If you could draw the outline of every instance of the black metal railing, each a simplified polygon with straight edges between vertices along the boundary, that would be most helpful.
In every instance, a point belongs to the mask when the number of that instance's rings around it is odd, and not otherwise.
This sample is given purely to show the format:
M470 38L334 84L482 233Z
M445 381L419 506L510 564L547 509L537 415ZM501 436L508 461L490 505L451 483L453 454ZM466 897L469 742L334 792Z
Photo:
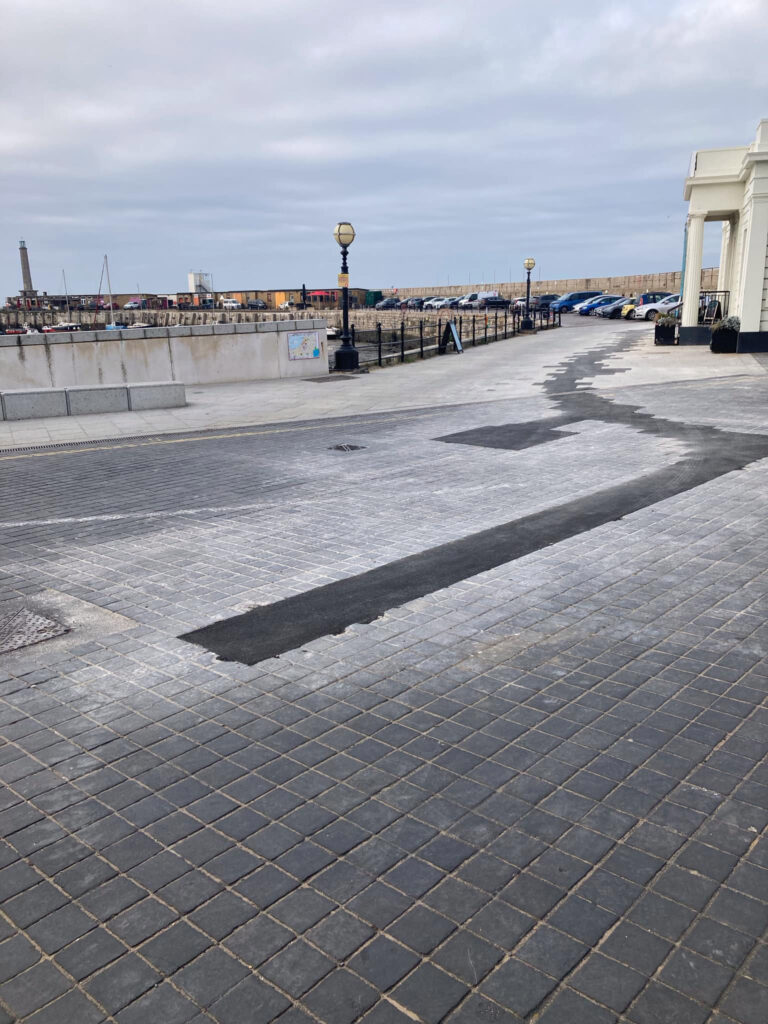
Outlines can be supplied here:
M725 290L701 291L699 297L699 309L698 320L699 324L711 324L728 316L730 299L730 291Z
M449 316L423 317L417 319L406 316L388 326L378 322L374 328L358 329L353 323L350 327L352 342L358 350L361 365L384 365L391 362L404 362L410 359L423 359L439 353L446 324L453 322L464 349L512 337L520 333L524 310L508 309ZM530 312L536 330L547 330L561 325L560 314L544 309Z

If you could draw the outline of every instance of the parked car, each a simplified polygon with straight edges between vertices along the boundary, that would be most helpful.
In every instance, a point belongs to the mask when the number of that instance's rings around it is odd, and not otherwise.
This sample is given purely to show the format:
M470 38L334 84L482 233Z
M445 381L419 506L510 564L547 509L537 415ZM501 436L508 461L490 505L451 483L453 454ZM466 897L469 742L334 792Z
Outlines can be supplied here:
M621 310L621 317L625 319L632 318L636 305L637 301L635 297L629 297L625 302Z
M390 310L399 308L400 300L393 297L388 297L375 304L375 310Z
M238 301L233 299L223 299L220 304L221 308L227 310L241 309L243 304Z
M428 310L433 310L437 308L437 304L441 303L445 297L443 296L434 296L429 298L425 301L423 305L423 309Z
M588 299L600 296L603 293L597 290L591 291L569 292L559 298L550 304L550 310L557 312L568 312L573 311L574 307L580 303Z
M626 314L626 318L645 319L645 311L642 307L658 303L671 294L669 291L656 291L643 293L633 299L634 305L632 311ZM648 319L655 319L655 315L648 317Z
M407 308L412 309L419 310L423 308L424 298L415 296L407 299Z
M265 310L268 308L265 301L260 299L250 299L247 303L247 308L251 310Z
M613 295L602 295L580 304L578 310L581 315L593 315L597 309L605 305L611 304L619 299L621 296Z
M621 316L622 310L628 299L622 296L611 303L602 306L595 310L595 315L600 317L614 319Z
M499 295L498 291L482 291L469 293L459 300L458 309L474 308L475 309L480 308L481 301L489 297L495 297Z
M495 296L489 296L482 300L481 300L478 308L483 309L507 309L511 301L499 295Z
M636 307L633 313L633 319L655 320L658 315L663 315L672 312L681 302L681 295L677 294L675 295L668 295L664 298L658 301L650 302L644 302Z
M131 300L123 305L123 309L128 310L136 310L142 308L142 304L141 301L135 300Z
M540 310L542 311L550 308L552 302L557 300L561 297L557 294L531 295L530 304L530 310ZM524 297L522 301L524 308L525 302Z

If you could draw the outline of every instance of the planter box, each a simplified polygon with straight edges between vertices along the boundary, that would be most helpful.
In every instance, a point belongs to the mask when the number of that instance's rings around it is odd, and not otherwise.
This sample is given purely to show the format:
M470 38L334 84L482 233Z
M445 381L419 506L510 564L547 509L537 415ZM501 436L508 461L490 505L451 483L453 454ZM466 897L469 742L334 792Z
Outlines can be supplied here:
M739 339L739 332L732 330L724 330L713 331L710 343L710 350L714 353L736 353Z
M676 325L668 325L656 324L654 330L654 343L657 345L676 345Z

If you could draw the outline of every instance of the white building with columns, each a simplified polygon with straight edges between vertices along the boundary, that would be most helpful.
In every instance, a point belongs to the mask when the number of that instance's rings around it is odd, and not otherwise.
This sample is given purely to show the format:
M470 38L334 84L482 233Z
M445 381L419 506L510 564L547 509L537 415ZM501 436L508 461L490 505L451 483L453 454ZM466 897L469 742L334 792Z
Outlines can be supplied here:
M683 302L680 344L708 344L710 328L699 326L698 319L704 225L706 221L722 221L722 239L718 290L729 292L729 313L741 319L740 351L768 351L768 118L759 123L755 140L748 146L696 151L693 156L683 195L689 203L683 290Z

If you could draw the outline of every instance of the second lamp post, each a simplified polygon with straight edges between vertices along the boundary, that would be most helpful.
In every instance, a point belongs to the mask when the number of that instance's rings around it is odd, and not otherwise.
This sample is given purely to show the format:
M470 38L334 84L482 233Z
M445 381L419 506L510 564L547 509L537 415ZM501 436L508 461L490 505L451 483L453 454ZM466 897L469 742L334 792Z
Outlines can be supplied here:
M526 258L524 261L524 267L527 273L526 296L525 316L521 325L521 329L526 330L532 330L534 325L530 315L530 293L531 281L530 283L531 272L535 266L535 258Z
M341 248L342 256L341 273L339 274L338 283L342 290L342 326L341 345L335 354L335 371L352 371L359 368L359 355L351 340L349 330L349 305L347 252L355 237L355 232L350 222L340 222L335 226L334 237Z

